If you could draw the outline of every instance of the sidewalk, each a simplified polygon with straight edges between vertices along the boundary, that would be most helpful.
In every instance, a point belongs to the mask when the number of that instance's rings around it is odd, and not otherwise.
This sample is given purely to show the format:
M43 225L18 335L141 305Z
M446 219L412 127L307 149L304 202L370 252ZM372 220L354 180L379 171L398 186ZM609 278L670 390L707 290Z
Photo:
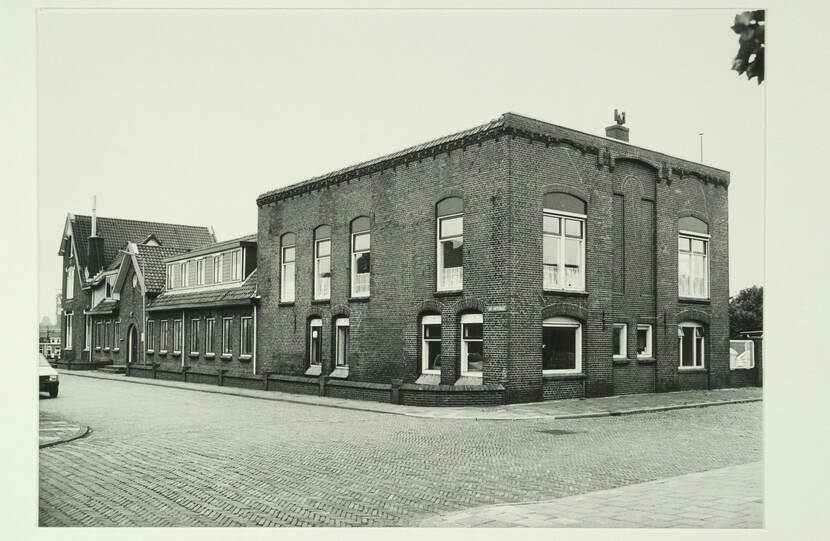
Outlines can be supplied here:
M542 502L480 507L424 520L417 526L426 527L509 527L622 528L763 528L763 466L761 461L709 471L695 473Z
M66 421L52 414L40 412L39 417L39 448L48 447L83 437L89 433L89 427Z
M134 384L141 384L294 403L425 418L484 420L567 419L656 412L676 409L762 401L762 389L754 387L730 389L683 391L678 392L617 396L601 398L565 400L483 407L430 407L406 406L376 402L294 394L274 391L254 390L205 384L189 383L141 378L91 371L76 371L58 370L62 378L82 377L111 380Z

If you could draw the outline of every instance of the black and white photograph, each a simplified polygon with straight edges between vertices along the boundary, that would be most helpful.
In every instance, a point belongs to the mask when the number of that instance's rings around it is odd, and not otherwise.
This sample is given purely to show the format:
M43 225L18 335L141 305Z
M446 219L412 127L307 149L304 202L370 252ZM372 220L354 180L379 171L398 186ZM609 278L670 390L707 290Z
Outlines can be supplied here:
M604 539L620 530L737 531L760 536L766 526L767 386L797 358L771 354L764 301L768 250L765 231L787 225L767 213L768 85L765 73L766 27L775 28L775 10L749 6L629 9L490 5L419 6L107 5L57 2L33 7L36 175L34 269L36 312L38 351L30 339L19 362L38 371L36 478L36 530L128 528L298 528L493 529L605 529Z

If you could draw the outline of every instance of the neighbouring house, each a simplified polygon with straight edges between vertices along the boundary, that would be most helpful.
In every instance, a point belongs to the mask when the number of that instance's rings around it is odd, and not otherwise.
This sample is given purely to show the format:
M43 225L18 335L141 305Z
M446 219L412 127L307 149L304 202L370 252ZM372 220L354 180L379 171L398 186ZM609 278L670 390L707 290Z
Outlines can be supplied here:
M61 354L61 330L60 326L52 324L49 318L44 317L39 326L39 352L48 359L59 359Z
M508 113L486 124L258 196L258 312L254 372L273 388L412 404L490 404L729 386L727 193L729 172L628 144L628 129L619 121L601 137ZM187 316L167 312L168 332L175 316L189 326ZM183 336L180 352L189 353Z
M59 255L63 258L63 281L61 297L61 336L64 350L58 367L80 369L137 361L143 336L144 311L148 302L160 292L144 282L154 271L153 265L168 257L216 242L215 235L208 227L97 217L93 208L92 216L67 214Z

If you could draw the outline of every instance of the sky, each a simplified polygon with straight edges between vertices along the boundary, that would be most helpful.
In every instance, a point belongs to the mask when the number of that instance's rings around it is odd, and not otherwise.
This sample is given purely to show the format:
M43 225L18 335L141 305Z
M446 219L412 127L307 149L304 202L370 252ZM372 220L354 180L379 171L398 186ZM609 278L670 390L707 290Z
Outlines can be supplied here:
M61 259L57 255L67 212L89 215L94 194L100 216L212 226L220 240L256 232L256 197L261 193L483 123L510 111L599 136L612 121L614 108L625 111L631 144L700 162L700 135L703 131L703 163L732 172L729 193L730 294L764 281L763 198L766 83L759 86L729 69L738 46L732 26L735 10L142 10L40 10L37 20L38 194L39 314L55 318L55 294L61 290Z

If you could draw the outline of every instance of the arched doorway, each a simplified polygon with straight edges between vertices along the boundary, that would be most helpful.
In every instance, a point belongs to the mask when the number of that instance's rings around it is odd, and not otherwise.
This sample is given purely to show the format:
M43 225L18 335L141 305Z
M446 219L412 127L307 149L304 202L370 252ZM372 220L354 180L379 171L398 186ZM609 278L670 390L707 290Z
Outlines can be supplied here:
M128 357L127 361L130 365L138 361L138 341L137 330L135 325L130 325L127 335L128 339Z

